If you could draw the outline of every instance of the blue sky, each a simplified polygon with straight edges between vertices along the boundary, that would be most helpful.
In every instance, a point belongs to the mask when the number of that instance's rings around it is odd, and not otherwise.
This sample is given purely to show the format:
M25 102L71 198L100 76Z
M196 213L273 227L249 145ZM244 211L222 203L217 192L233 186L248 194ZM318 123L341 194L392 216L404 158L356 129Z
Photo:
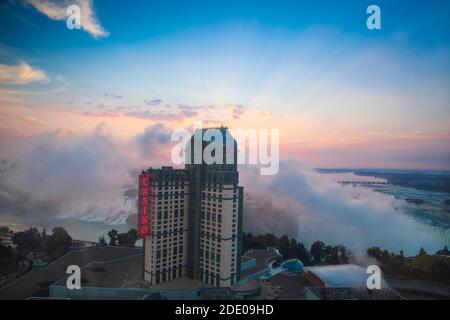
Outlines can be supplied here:
M96 12L102 25L111 33L110 37L103 39L100 45L81 32L72 32L56 26L61 22L49 20L44 16L17 1L3 2L1 13L2 41L11 46L35 50L42 49L47 50L64 49L68 50L74 47L96 47L107 44L130 43L149 40L191 28L203 28L232 21L248 21L272 28L283 28L289 30L297 30L316 25L338 28L348 33L357 34L368 37L385 37L397 32L407 32L412 45L419 47L449 43L448 23L450 3L444 0L433 1L431 6L428 1L329 1L253 1L249 0L241 1L147 1L131 0L125 5L119 1L100 1L95 2ZM380 32L369 33L364 24L365 9L372 3L381 6L384 27Z

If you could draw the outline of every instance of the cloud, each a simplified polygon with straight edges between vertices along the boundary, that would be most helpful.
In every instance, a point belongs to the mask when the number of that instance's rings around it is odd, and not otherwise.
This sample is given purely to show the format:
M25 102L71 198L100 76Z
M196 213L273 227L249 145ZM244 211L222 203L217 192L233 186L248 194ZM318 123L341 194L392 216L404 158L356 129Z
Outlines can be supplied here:
M245 112L245 108L241 105L235 105L230 107L230 110L232 114L233 119L238 119L242 117L240 116L243 116Z
M87 32L93 37L96 38L106 37L110 34L100 24L96 15L95 10L93 5L93 1L89 0L61 1L43 0L27 0L25 1L52 20L65 20L67 16L66 10L69 5L77 5L80 7L81 15L81 28Z
M136 136L136 139L141 145L149 147L157 147L153 143L161 144L165 144L169 142L172 130L163 124L158 123L154 125L147 127L143 133Z
M107 105L103 103L99 103L98 105L97 103L97 108L103 110L107 109L108 107Z
M95 111L79 111L73 112L77 114L81 114L85 116L98 117L109 117L113 118L120 117L125 117L157 121L182 121L189 118L192 118L198 115L198 112L194 109L181 109L171 112L162 111L144 110L138 109L131 107L129 108L124 106L113 109L108 109L107 110L108 106L104 104L100 104L96 107L102 110L101 112ZM86 104L91 104L91 101L86 101Z
M130 111L122 113L122 115L128 117L141 119L145 119L159 121L178 121L183 119L177 114L173 113L159 112L154 112L149 110L145 110L143 111Z
M13 84L26 84L34 82L44 82L49 81L49 79L44 71L36 68L34 68L25 62L22 62L16 65L10 65L0 64L0 83Z
M150 100L144 100L144 103L148 105L153 106L159 105L164 101L161 99L154 99Z
M151 156L161 161L161 163L169 163L170 159L170 153L171 137L172 129L161 123L157 123L153 125L146 128L144 132L139 134L132 139L137 148L140 154L145 158Z
M104 96L118 99L122 99L123 97L123 96L111 93L104 93Z
M178 115L183 118L189 118L198 116L200 111L204 108L200 107L192 107L184 105L178 105L178 109L179 109Z

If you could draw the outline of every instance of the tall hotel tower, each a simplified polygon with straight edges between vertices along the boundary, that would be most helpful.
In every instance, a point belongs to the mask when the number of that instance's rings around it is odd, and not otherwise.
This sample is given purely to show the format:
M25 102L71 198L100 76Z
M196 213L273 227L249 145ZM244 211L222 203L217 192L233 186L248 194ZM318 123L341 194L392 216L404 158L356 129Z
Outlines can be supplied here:
M187 159L185 169L175 169L168 167L143 171L139 177L139 234L144 240L144 279L153 285L181 277L187 277L199 280L208 286L232 287L240 278L240 260L242 248L243 187L238 186L237 155L237 143L225 127L213 129L220 131L223 141L223 162L207 164L203 158L194 162L194 150L201 155L211 142L211 138L205 138L205 129L197 130L192 137L186 149Z

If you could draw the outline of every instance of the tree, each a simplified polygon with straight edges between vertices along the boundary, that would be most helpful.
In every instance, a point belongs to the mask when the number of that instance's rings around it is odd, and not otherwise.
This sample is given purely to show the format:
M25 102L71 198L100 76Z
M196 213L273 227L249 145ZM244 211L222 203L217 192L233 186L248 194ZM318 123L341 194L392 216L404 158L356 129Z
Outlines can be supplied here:
M427 254L423 247L421 247L419 251L418 256L420 256L427 255Z
M339 245L334 248L337 248L338 252L338 263L341 264L347 264L352 256L352 252L349 250L343 245Z
M292 238L291 240L290 247L292 248L296 248L298 247L298 243L297 243L296 239Z
M0 226L0 234L11 234L12 232L12 231L9 227L5 226Z
M113 229L107 233L110 239L109 245L112 246L117 246L118 244L118 231L114 229Z
M134 229L131 229L127 232L128 244L130 247L134 247L136 242L138 238L138 234L137 230L133 228Z
M18 247L19 251L25 253L31 251L37 251L41 250L41 236L39 232L36 228L31 228L28 230L26 230L22 232L18 232L13 235L12 238L12 242Z
M51 259L58 257L68 251L72 243L72 239L66 230L62 227L55 227L52 231L53 233L49 236L47 236L47 243L48 253Z
M372 257L378 260L380 260L381 259L382 251L379 247L372 247L368 249L367 250L367 254Z
M391 257L391 255L388 250L383 250L381 254L380 260L383 264L388 265L390 261Z
M441 279L439 280L445 283L449 283L450 279L450 263L447 262L443 259L439 257L439 258L433 260L431 264L430 269L431 277L435 279Z
M128 246L128 242L127 235L126 233L119 233L117 236L117 245L120 246Z
M325 244L321 241L315 241L312 245L310 251L315 263L320 263L322 260L324 256L325 251L324 253Z
M323 252L324 259L327 264L334 264L337 262L332 262L332 257L331 257L333 253L333 246L327 245L326 245Z
M43 251L47 251L48 247L48 236L46 232L46 230L44 227L41 235L41 247Z
M137 230L135 229L131 229L126 233L121 233L117 235L117 241L119 246L135 247L134 246L137 239Z
M311 255L303 244L304 243L299 243L297 246L297 255L298 259L302 261L305 266L309 266L312 265Z
M277 245L277 237L272 234L269 234L269 233L264 236L263 237L263 241L265 241L265 247L269 246L273 247Z
M287 235L284 235L279 241L279 247L282 248L286 248L290 247L290 243L289 239Z
M399 260L402 264L406 261L405 258L403 250L401 250L400 249Z
M98 242L99 246L105 246L106 244L105 237L102 235L103 236L99 237L99 241Z
M13 249L9 246L5 246L0 243L0 278L5 275L6 275L15 269L17 264L17 258L15 254L14 256Z
M330 252L329 263L334 264L340 264L340 258L339 253L340 255L340 250L339 246L333 246L330 250Z

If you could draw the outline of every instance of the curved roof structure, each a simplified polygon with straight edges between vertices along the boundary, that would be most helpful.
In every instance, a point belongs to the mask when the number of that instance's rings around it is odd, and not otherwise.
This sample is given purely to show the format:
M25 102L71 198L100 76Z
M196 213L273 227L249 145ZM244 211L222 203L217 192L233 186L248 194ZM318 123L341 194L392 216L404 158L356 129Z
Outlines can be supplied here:
M305 275L314 283L318 286L324 287L345 288L366 288L369 275L366 273L366 269L360 266L351 264L347 264L345 265L315 266L311 267L304 267ZM386 287L386 283L382 280L382 288Z

